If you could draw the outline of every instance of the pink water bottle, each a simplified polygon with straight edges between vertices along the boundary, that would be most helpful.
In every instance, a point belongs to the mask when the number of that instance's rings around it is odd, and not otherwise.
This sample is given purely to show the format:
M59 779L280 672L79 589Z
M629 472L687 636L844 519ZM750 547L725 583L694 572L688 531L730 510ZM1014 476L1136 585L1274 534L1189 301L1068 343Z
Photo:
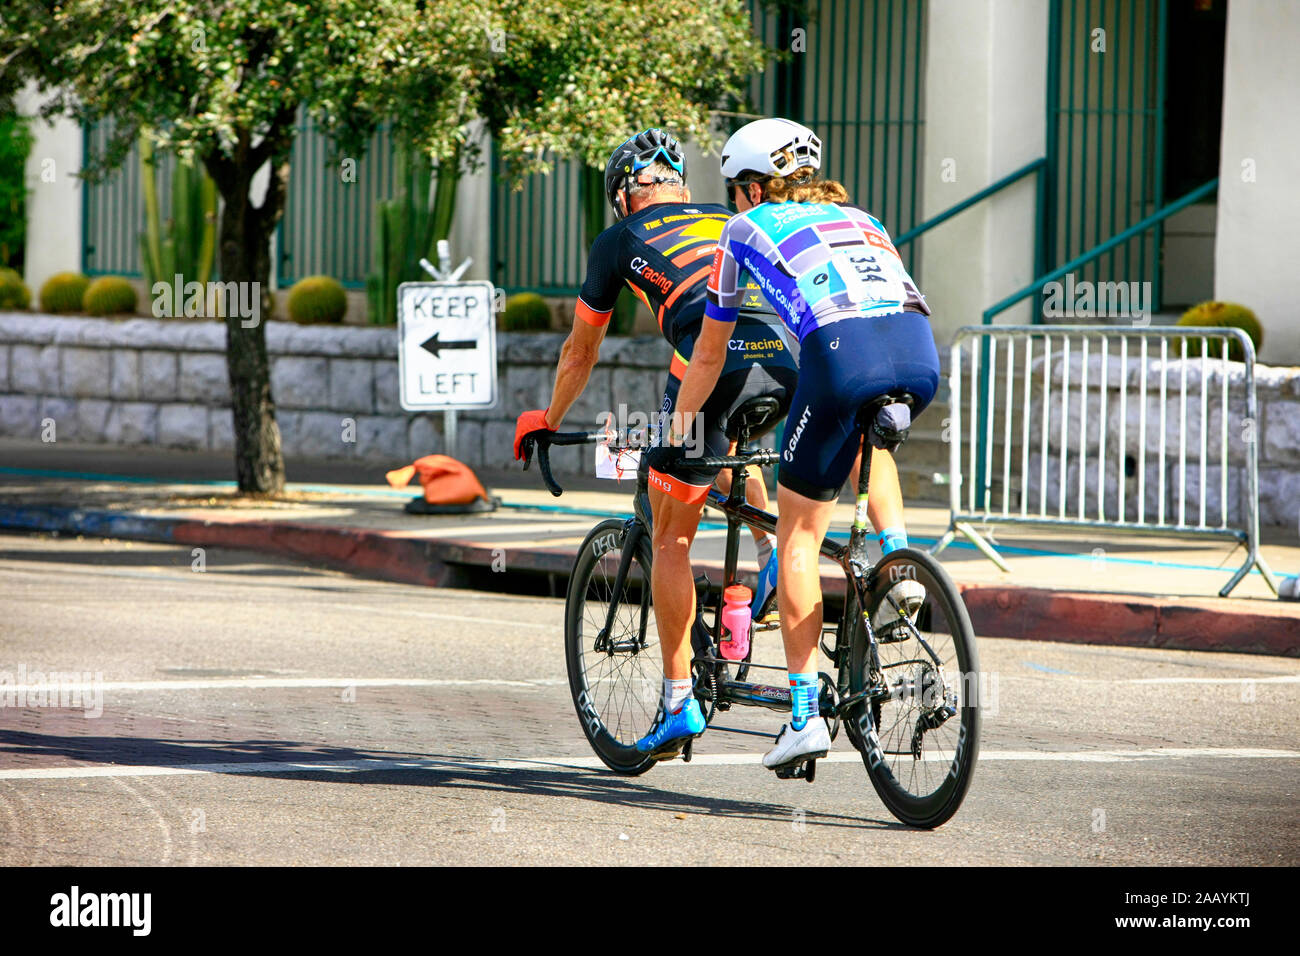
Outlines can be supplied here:
M736 584L724 589L724 602L722 612L722 623L728 634L723 637L720 647L721 654L726 660L741 661L748 655L750 646L751 602L753 596L749 587Z

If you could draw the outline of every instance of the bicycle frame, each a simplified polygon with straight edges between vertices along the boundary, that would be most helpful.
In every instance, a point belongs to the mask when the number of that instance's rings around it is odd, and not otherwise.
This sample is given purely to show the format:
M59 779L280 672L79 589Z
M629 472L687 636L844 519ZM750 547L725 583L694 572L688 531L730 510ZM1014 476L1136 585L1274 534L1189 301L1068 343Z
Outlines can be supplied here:
M860 703L886 699L913 691L904 683L894 690L881 677L878 643L867 611L867 593L873 588L877 572L867 553L868 522L867 503L873 443L864 439L853 524L847 544L839 544L825 536L818 551L841 567L853 592L868 642L868 668L872 678L867 689L841 700L836 690L845 684L821 674L831 694L822 693L819 705L823 715L833 715L837 721ZM694 654L692 665L702 668L708 681L707 697L715 709L728 710L732 704L789 712L792 708L789 688L729 679L728 666L786 671L784 667L731 661L720 656L721 620L720 608L710 629L705 620L703 603L699 600L690 633ZM728 494L711 487L705 500L723 512L728 528L722 587L735 583L741 524L774 534L778 517L748 503L745 496L747 467L775 463L777 454L770 449L754 450L748 447L748 433L740 434L736 455L701 459L700 464L731 469L732 481ZM612 593L623 594L632 558L653 523L648 490L648 471L644 464L638 470L633 517L628 518ZM617 613L618 602L611 602L603 627L596 637L594 649L608 653L633 650L629 647L610 648L607 641ZM841 670L849 649L843 645L843 620L833 650L819 644L835 666ZM596 441L603 432L551 436L552 443L567 444ZM646 581L641 594L641 646L644 650L645 622L649 612L650 584ZM935 662L940 659L914 625L908 630ZM539 458L544 477L553 494L559 494L544 454ZM865 409L872 412L881 405L898 399L885 395ZM900 609L891 596L886 595L896 611Z

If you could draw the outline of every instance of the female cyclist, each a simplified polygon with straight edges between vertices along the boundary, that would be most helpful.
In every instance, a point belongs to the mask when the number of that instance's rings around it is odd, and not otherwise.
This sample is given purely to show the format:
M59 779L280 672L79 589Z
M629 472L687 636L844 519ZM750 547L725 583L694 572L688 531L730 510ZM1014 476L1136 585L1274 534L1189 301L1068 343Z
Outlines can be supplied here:
M879 220L849 203L846 189L837 182L819 179L821 142L807 127L784 119L764 119L745 125L723 147L721 169L730 199L741 213L724 225L710 276L704 324L677 398L683 430L709 395L726 357L726 345L739 311L742 274L751 277L801 343L799 376L779 451L777 549L780 560L777 591L792 697L792 718L762 762L773 769L827 753L831 744L826 722L818 717L817 645L824 623L817 555L840 490L859 460L862 437L854 422L862 404L886 392L911 394L917 414L934 398L939 378L939 361L925 303ZM868 514L885 553L907 545L897 472L891 454L873 454ZM925 597L916 582L902 582L892 595L908 613Z

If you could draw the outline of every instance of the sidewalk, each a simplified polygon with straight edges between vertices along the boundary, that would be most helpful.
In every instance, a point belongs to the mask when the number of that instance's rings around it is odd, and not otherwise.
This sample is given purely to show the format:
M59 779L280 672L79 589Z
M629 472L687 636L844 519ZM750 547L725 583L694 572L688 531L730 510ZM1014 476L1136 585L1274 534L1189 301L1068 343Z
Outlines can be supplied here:
M482 472L483 482L504 500L494 514L434 517L406 515L401 508L419 489L396 491L383 484L382 468L351 462L289 462L291 483L284 501L251 501L235 497L230 458L204 454L0 441L0 528L49 531L213 547L233 547L293 557L372 577L429 586L484 586L495 566L511 573L567 575L582 537L601 517L630 514L632 484L570 478L563 498L552 498L533 471ZM1091 538L1039 531L1014 535L999 531L996 544L1013 571L1007 575L960 538L940 558L962 589L977 633L992 636L1300 655L1300 604L1276 601L1258 573L1250 573L1227 600L1215 596L1243 557L1230 543ZM716 512L706 512L694 549L696 568L720 581L725 529ZM908 530L914 546L929 547L947 526L947 510L931 507L908 508ZM1300 573L1300 539L1284 532L1265 536L1264 557L1278 574ZM831 602L843 598L843 579L833 565L823 561L823 583ZM840 504L832 530L844 534L851 520L852 506ZM747 573L754 573L752 540L745 534L741 554Z

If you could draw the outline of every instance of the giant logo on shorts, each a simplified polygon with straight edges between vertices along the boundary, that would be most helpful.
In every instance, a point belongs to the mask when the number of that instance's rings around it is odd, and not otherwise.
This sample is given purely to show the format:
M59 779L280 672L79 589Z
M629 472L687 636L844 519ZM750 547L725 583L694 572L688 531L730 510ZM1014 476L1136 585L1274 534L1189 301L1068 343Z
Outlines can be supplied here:
M806 406L783 455L783 459L787 462L792 462L794 453L797 443L803 432L811 414L811 410L810 406Z

